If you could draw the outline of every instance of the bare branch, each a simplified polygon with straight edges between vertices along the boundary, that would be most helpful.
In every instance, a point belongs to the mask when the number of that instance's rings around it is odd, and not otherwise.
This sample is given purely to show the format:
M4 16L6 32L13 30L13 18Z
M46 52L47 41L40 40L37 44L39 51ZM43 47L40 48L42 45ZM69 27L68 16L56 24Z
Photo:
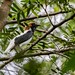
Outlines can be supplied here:
M19 57L14 57L14 59L28 58L27 57L35 57L35 56L41 56L42 55L58 54L58 53L63 53L68 51L71 51L75 49L75 47L67 47L67 48L62 48L62 49L56 51L56 50L51 51L50 50L46 52L41 52L41 53L32 53L32 54L26 54L22 56L19 56ZM9 60L10 58L0 58L0 61L5 61L5 60ZM42 50L43 51L43 50ZM45 51L46 51L46 50ZM12 58L12 57L11 57Z
M15 57L11 57L11 58L6 61L6 62L1 65L0 64L0 69L1 69L6 65L15 59L13 58Z
M47 15L40 15L37 17L33 17L21 19L20 22L31 20L39 18L47 17L49 15L45 14ZM49 16L53 16L58 14L62 14L71 12L73 11L59 11L61 12L50 13ZM9 21L6 22L6 26L8 24L14 24L18 23L17 20L14 20L9 22Z

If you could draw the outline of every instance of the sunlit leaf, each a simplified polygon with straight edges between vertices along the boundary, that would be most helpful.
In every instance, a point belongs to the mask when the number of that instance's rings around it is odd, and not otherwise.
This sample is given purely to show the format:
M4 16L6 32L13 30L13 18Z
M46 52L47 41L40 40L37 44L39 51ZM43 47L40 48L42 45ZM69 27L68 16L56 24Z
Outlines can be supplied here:
M20 10L20 9L16 3L13 3L13 5L16 9Z
M17 12L17 10L13 7L11 5L11 9L15 12Z

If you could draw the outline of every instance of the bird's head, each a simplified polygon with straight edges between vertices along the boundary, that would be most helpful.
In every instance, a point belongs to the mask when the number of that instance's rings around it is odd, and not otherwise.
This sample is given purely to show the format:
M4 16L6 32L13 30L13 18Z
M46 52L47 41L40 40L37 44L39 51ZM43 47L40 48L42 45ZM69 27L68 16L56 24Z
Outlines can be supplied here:
M38 26L41 26L35 23L30 23L29 26L28 26L25 28L26 30L32 28L30 29L34 32Z

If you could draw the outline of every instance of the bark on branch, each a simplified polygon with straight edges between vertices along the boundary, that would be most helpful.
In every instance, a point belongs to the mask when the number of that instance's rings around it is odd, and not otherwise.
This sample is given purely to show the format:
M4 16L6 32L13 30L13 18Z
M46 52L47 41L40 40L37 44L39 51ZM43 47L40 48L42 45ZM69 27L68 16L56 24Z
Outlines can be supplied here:
M8 15L10 8L11 3L12 5L12 0L4 0L4 1L0 8L0 32L2 30L6 23Z

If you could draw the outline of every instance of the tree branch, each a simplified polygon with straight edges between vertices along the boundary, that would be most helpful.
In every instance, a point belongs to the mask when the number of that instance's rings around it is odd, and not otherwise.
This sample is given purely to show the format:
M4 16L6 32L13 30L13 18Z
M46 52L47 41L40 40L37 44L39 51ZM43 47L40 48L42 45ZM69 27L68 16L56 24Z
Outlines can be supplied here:
M54 54L63 53L71 50L71 51L75 49L75 47L69 47L65 48L62 48L64 49L50 51L50 50L47 52L35 53L30 54L26 54L22 56L18 57L15 57L15 59L17 59L29 57L33 57L43 55L47 55ZM46 51L46 50L45 49L45 51Z
M63 48L59 50L56 51L56 50L51 51L49 50L50 51L44 50L48 52L35 53L30 54L26 54L22 56L16 57L13 58L15 59L19 59L23 58L32 57L44 55L48 55L53 54L63 53L69 51L71 51L75 49L75 47L66 47L68 48ZM6 58L0 58L0 61L5 61L11 59L13 57L9 58L10 57Z
M13 3L12 2L11 0L4 0L4 1L0 8L0 32L2 30L6 23L8 15L10 8L9 6Z
M73 19L75 16L75 14L72 14L70 17L64 20L56 25L53 26L58 27L64 23L68 21Z
M58 24L54 26L46 33L40 38L29 47L28 49L21 51L13 57L8 59L5 63L0 66L0 70L1 69L10 62L14 60L14 59L18 59L28 57L38 56L43 55L56 54L58 51L58 53L62 53L66 51L69 51L69 49L65 50L62 50L51 52L52 51L44 53L40 53L36 54L38 53L32 54L28 54L30 55L23 54L30 49L35 45L41 40L43 39L54 30L58 27L65 23L66 22L74 18L75 16L75 14L74 14L68 18L64 20ZM19 56L18 57L18 55L19 55Z
M11 57L11 58L6 61L6 62L1 65L0 64L0 69L1 69L6 65L12 61L13 61L14 57Z
M54 30L58 27L65 23L66 22L74 18L75 16L75 14L73 14L73 15L59 23L60 24L55 25L47 32L40 38L29 47L29 49L33 47L35 45L41 40L44 38Z
M47 17L48 15L47 14L45 15L40 15L37 17L33 17L21 19L20 22L31 20L39 18ZM58 12L50 14L49 15L49 16L53 16L59 14L68 13L73 11L61 11L59 12ZM14 24L18 23L17 20L12 20L14 21L9 21L11 22L7 21L6 24L6 25L9 24Z

